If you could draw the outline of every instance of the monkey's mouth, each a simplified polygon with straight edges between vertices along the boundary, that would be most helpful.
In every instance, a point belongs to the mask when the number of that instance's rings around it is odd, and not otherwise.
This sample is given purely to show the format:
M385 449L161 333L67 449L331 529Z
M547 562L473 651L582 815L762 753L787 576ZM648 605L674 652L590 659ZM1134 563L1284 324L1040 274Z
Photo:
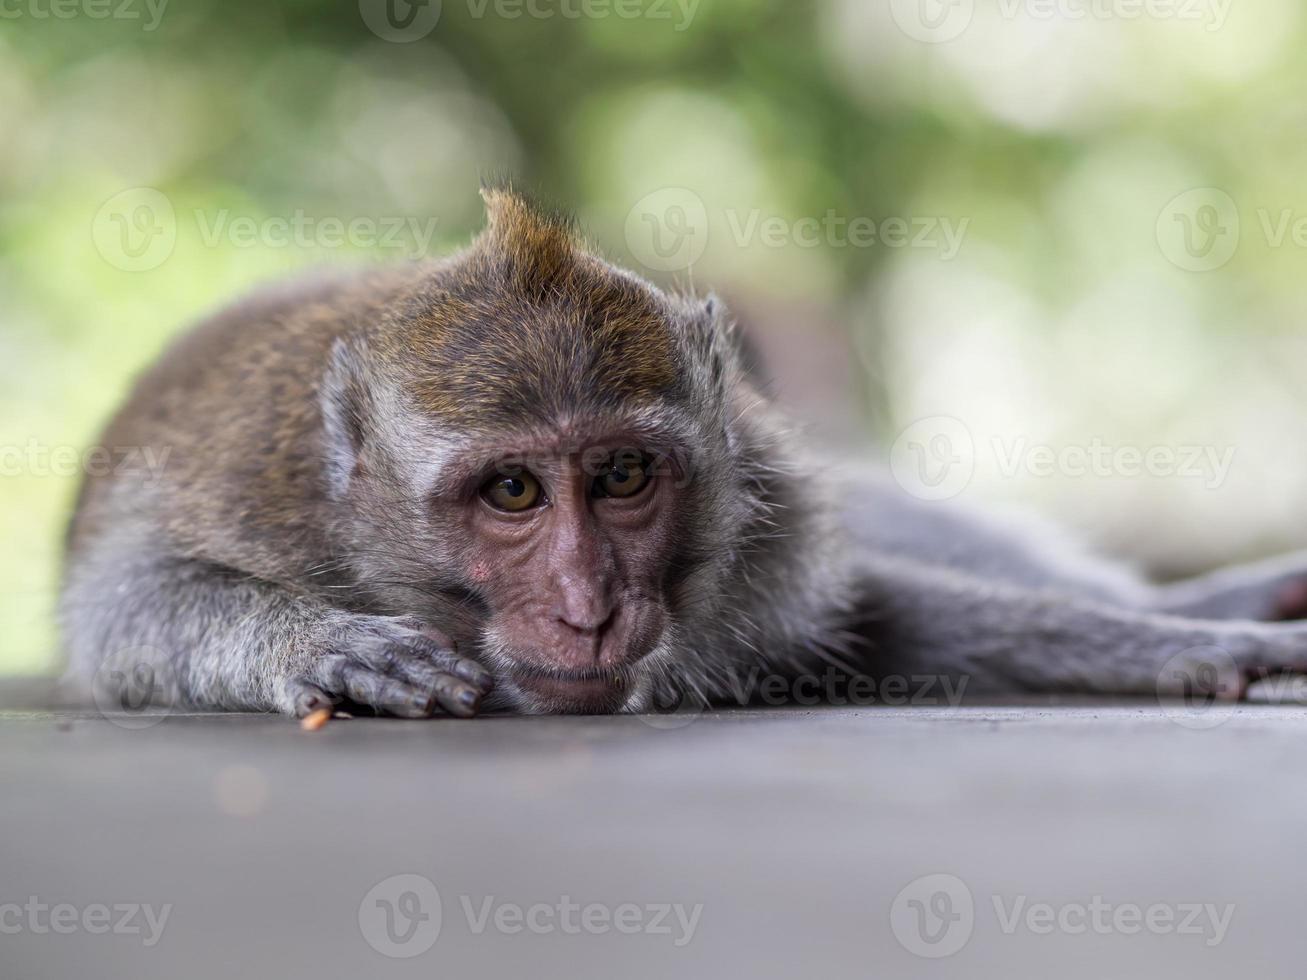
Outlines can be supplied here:
M538 669L525 668L512 670L511 681L532 703L532 707L543 712L568 713L611 713L620 709L630 696L633 679L626 670L542 671Z

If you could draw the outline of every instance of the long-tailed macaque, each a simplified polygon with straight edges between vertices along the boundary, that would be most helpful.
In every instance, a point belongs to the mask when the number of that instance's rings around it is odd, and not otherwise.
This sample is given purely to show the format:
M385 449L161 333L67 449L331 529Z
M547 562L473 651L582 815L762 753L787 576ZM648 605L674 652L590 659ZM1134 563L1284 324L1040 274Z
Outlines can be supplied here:
M965 677L974 689L1112 693L1206 693L1236 698L1257 673L1307 670L1307 626L1266 620L1300 613L1307 562L1299 557L1160 587L1036 531L904 495L889 481L804 454L745 369L735 328L717 300L668 294L586 252L570 224L500 187L485 191L489 226L468 249L444 261L397 265L265 291L222 311L182 338L145 374L103 438L105 445L150 447L167 460L160 473L120 472L87 481L70 532L61 612L71 678L86 680L148 668L160 695L174 704L307 715L336 707L403 716L484 712L641 712L680 695L733 703L745 675L797 679L834 666L851 674Z

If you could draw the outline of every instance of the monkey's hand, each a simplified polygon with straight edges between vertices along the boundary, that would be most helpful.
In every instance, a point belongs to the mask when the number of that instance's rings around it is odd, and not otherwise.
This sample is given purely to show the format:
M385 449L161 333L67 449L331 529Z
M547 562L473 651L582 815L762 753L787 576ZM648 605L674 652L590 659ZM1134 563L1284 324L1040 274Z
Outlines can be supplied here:
M326 643L283 682L281 704L299 718L331 706L357 707L389 715L412 718L428 717L442 710L457 717L475 716L484 695L493 687L493 676L474 661L458 655L451 640L438 630L411 617L344 615L330 628Z
M1300 552L1221 569L1204 575L1159 587L1157 609L1171 614L1200 619L1235 619L1269 621L1297 620L1307 618L1307 552Z

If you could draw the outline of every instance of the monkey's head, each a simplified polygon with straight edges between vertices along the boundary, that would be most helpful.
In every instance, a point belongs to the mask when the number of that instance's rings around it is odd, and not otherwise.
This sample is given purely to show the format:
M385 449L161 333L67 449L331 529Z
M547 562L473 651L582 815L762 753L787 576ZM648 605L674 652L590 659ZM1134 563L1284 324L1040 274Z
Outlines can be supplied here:
M388 610L422 616L454 636L462 653L478 657L496 673L500 704L528 711L644 710L658 683L694 686L699 649L722 649L719 599L742 584L750 543L765 532L769 493L760 447L767 438L760 399L745 379L732 329L715 301L671 296L586 252L565 220L539 211L509 190L486 190L489 226L467 251L432 268L385 306L381 315L336 343L322 390L336 546L349 559L357 586Z

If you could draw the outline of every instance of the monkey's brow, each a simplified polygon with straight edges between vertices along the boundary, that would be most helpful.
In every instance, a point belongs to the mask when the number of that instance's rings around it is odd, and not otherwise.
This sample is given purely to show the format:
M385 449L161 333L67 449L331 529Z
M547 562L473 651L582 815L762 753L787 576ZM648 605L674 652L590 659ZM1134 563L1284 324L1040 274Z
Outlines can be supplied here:
M630 448L677 460L683 459L686 451L684 442L672 433L629 428L598 430L591 435L561 437L557 435L534 437L518 435L497 440L473 443L451 450L447 459L441 466L431 491L437 495L454 493L480 483L505 463L530 469L533 460L552 460L592 452L614 452Z

